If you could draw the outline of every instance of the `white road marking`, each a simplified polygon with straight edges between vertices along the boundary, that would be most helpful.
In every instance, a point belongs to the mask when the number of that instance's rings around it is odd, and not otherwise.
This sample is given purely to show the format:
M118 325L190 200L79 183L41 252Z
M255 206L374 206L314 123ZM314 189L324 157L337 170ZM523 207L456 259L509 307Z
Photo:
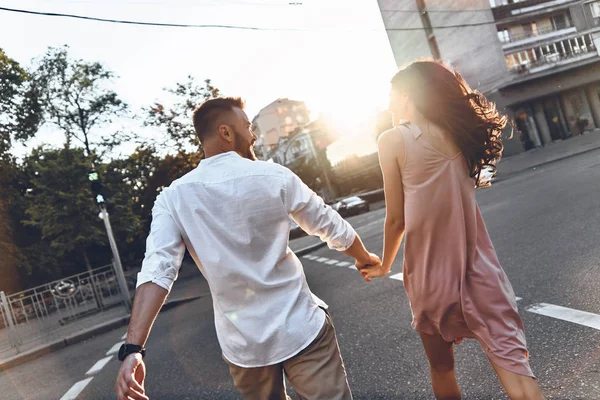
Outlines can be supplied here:
M399 273L389 276L390 279L393 279L403 281L403 273Z
M121 340L125 340L127 335L127 332L125 332L121 338Z
M325 263L329 265L336 264L340 261L337 260L333 260L333 259Z
M85 388L93 378L94 377L90 377L90 378L85 379L76 383L71 387L67 393L60 398L60 400L75 400L77 397Z
M540 303L538 304L527 308L527 311L538 314L566 321L578 324L600 330L600 315L595 314L588 312L545 303Z
M304 255L303 258L308 259L309 259L313 256L309 255Z
M102 369L113 357L112 355L107 357L106 357L96 362L86 373L86 375L92 375L96 373Z
M126 342L122 341L117 343L106 353L107 356L112 354L117 353L122 344L123 344Z
M352 264L350 262L342 261L344 262L340 262L336 265L341 267L345 267Z
M323 257L319 258L315 261L319 262L323 262L323 263L329 260L329 258Z
M516 301L518 302L519 301L523 299L520 297L516 297Z

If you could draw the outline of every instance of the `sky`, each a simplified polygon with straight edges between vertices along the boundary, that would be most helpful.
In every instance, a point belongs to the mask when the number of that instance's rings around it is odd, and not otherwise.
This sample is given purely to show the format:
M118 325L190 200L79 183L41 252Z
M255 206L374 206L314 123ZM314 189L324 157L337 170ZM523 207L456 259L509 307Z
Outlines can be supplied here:
M71 56L91 61L100 61L119 77L113 84L115 90L134 112L162 97L163 88L170 87L192 75L199 81L209 78L223 95L245 97L250 120L261 108L280 97L305 101L315 119L321 113L328 113L338 122L343 139L330 146L328 153L333 163L352 153L363 155L375 151L372 118L373 112L386 108L390 80L396 68L376 0L133 0L0 0L0 6L37 11L74 14L104 18L180 24L213 24L259 27L265 30L250 30L215 28L176 28L124 25L54 17L27 15L0 11L0 45L8 55L26 66L33 57L41 56L49 46L69 45ZM46 127L27 147L45 142L56 146L62 143L62 135ZM142 135L150 135L136 121L134 130ZM132 150L132 145L121 150L125 153Z

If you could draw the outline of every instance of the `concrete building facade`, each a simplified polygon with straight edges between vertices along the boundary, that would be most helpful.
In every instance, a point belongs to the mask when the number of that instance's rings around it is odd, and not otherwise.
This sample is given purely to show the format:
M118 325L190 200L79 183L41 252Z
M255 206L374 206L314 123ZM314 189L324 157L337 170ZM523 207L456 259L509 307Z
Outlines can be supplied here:
M443 61L460 71L472 87L481 91L512 117L516 123L519 140L505 140L505 156L585 132L600 126L600 0L470 0L457 2L449 0L379 0L380 10L397 63L400 67L420 57L432 57Z
M513 111L524 149L542 146L554 141L582 134L600 126L600 9L600 1L580 0L528 0L516 2L505 0L490 0L498 30L498 37L501 42L509 75L498 91L499 102Z

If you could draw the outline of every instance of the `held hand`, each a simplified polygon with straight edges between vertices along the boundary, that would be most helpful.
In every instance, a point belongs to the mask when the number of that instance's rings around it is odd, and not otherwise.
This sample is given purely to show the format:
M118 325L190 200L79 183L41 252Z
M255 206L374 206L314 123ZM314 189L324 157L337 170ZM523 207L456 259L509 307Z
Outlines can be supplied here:
M145 394L144 383L146 368L142 358L142 354L137 353L129 354L122 363L118 374L115 388L116 390L118 400L150 400Z
M359 260L357 259L355 264L356 268L360 271L362 269L366 267L373 266L377 265L381 263L381 259L375 254L373 253L369 253L367 258L363 260Z
M372 266L368 266L360 270L361 275L362 275L366 282L371 282L373 278L379 277L383 277L389 273L389 269L385 268L382 264L377 264L379 265Z

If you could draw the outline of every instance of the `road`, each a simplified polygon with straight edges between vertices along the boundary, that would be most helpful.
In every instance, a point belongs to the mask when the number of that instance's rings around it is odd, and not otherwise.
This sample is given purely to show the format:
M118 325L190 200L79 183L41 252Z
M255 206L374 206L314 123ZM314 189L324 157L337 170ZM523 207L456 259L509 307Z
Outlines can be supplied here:
M600 150L515 175L478 192L478 200L500 259L520 299L519 306L525 325L533 369L548 399L600 399L600 212ZM366 284L357 272L343 264L351 260L339 253L323 248L302 259L309 284L314 292L330 305L353 393L356 399L432 399L426 359L417 335L410 327L411 314L400 276L402 260L397 259L390 276ZM148 368L147 391L152 399L238 399L226 366L221 359L214 328L211 299L207 296L161 313L149 340L146 360ZM124 327L0 373L1 399L67 399L66 393L71 389L83 388L77 399L114 399L113 386L119 363L106 353L123 339ZM465 399L506 399L477 342L466 341L456 349L457 374ZM371 251L381 253L384 210L377 210L350 219ZM207 289L205 280L191 277L196 280L201 290ZM89 371L96 363L106 359L106 364ZM577 319L588 326L570 322Z

